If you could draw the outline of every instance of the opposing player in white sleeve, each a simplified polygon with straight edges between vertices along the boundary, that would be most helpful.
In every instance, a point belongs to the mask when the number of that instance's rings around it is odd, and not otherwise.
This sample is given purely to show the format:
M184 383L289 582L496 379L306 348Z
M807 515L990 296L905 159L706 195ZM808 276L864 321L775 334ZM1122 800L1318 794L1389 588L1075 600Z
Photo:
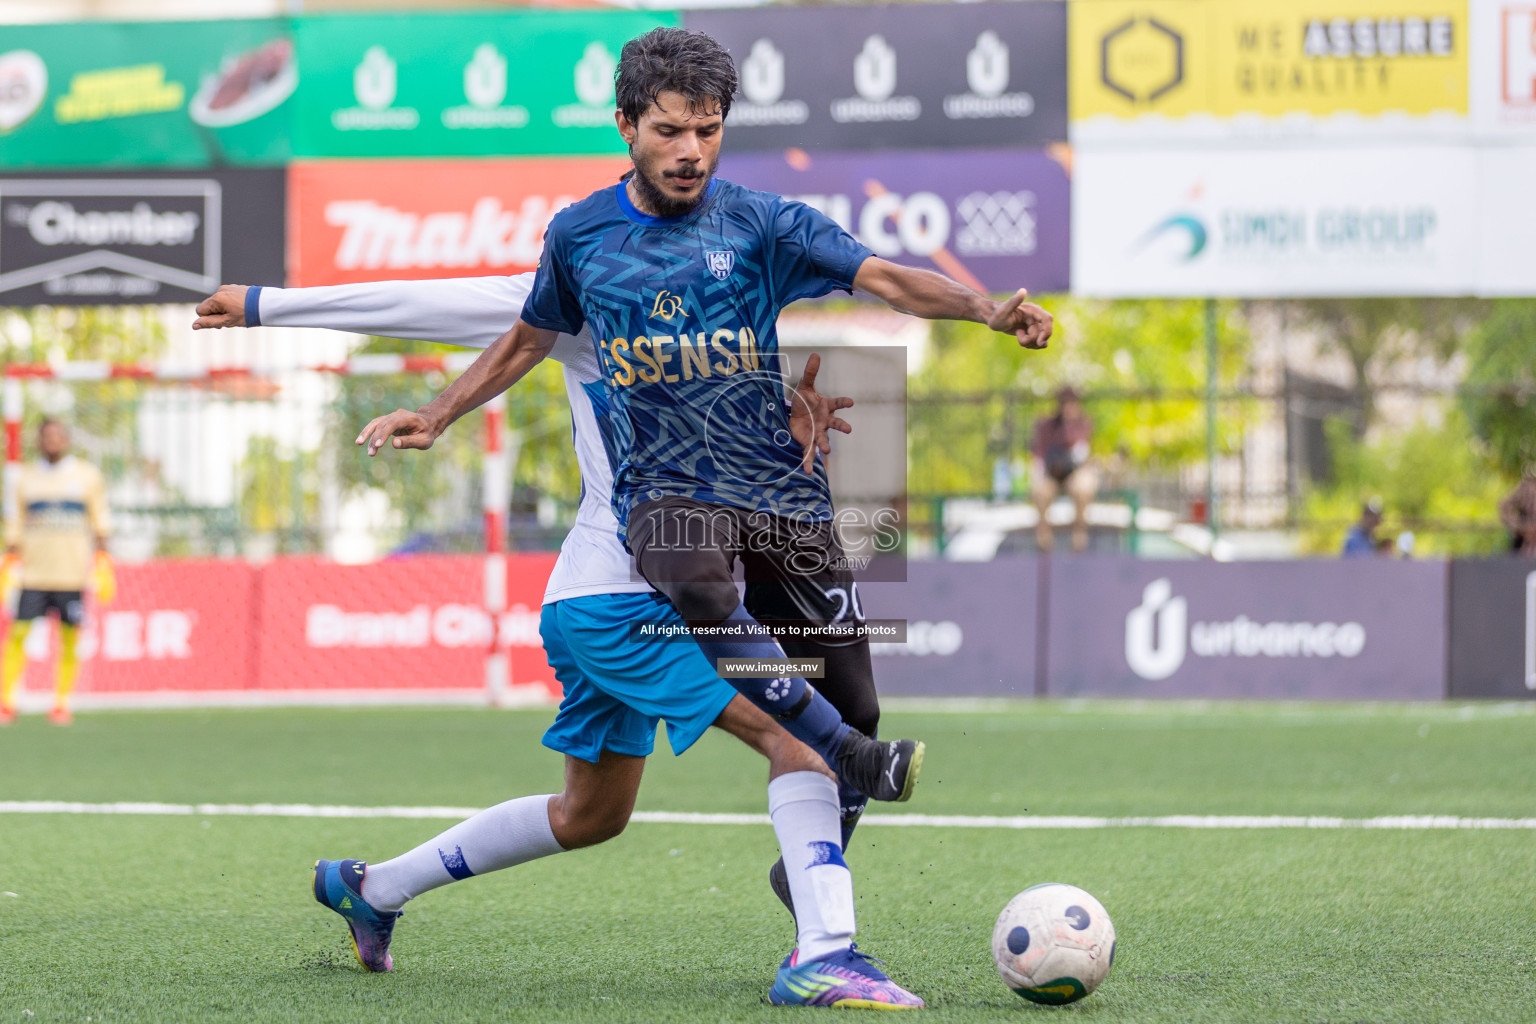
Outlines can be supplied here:
M825 764L858 789L887 801L909 797L921 762L922 745L907 740L880 744L847 726L819 693L793 717L772 719L722 681L693 643L629 643L630 623L650 621L687 628L670 604L635 574L609 503L613 477L586 387L600 373L590 338L562 336L549 357L562 362L584 490L576 522L563 544L545 596L540 635L565 694L559 714L542 742L566 755L566 785L561 794L517 798L482 812L404 855L373 865L358 860L319 861L315 874L315 898L347 919L359 960L369 970L389 970L392 929L406 900L446 883L614 837L628 821L659 720L665 719L673 751L680 754L715 723L770 758L769 811L784 858L801 959L826 965L806 980L808 1001L845 1007L920 1008L922 1001L867 964L851 945L855 927L851 875L843 859L838 786ZM320 327L484 348L516 320L531 283L528 276L383 283L300 289L225 286L198 307L197 329L258 325ZM814 373L802 383L795 437L826 452L825 430L837 424L833 402L814 392ZM837 966L848 958L858 970Z

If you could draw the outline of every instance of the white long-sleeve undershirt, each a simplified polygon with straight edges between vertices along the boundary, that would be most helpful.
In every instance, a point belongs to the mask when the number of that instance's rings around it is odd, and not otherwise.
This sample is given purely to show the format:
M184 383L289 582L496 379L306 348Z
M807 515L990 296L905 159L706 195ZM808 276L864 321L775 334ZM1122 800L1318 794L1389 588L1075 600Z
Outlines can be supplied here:
M247 318L262 326L327 329L485 349L518 321L535 275L527 273L515 276L396 281L286 289L264 287L247 301ZM597 380L598 370L592 341L584 328L580 336L560 334L548 357L561 363L573 415L574 442L583 482L583 495L577 515L549 581L545 602L598 594L646 592L651 588L636 574L629 556L617 538L618 525L609 505L613 476L590 400L582 384Z
M371 335L404 338L483 349L516 324L535 277L532 273L510 276L394 281L300 288L263 287L256 298L260 326L322 328Z

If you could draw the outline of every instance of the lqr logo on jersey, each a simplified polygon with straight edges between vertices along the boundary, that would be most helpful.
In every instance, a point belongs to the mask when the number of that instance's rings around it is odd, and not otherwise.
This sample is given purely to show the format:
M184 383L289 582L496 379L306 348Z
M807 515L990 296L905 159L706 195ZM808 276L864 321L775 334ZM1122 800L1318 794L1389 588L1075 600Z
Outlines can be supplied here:
M723 281L731 274L734 264L734 250L720 250L718 251L708 251L706 255L708 268L712 275Z

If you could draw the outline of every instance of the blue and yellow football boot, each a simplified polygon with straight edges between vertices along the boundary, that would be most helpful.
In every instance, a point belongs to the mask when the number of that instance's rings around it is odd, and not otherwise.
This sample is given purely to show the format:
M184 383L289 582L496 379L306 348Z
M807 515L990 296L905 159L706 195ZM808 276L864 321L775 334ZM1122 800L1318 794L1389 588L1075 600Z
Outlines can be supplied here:
M393 927L402 913L376 910L363 899L361 892L366 863L354 860L327 861L322 859L316 862L314 869L313 892L318 902L339 914L347 921L358 961L369 972L386 972L392 970L392 960L389 949Z
M877 961L862 953L854 946L826 958L802 964L798 962L798 949L786 958L769 993L769 1001L775 1005L821 1006L886 1010L905 1010L922 1008L925 1004L921 998L897 985L876 966Z

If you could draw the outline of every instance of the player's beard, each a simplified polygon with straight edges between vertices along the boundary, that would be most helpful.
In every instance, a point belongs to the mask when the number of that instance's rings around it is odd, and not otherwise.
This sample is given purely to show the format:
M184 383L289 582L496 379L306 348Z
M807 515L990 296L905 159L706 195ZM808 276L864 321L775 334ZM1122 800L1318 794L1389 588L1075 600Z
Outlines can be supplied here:
M684 216L692 212L702 201L708 190L708 183L718 165L718 157L706 168L696 164L686 168L690 175L703 177L694 196L680 199L671 197L654 181L651 173L636 156L631 145L631 156L635 170L633 181L643 206L648 207L656 216L668 218ZM677 171L668 170L660 173L661 178L674 178L680 176Z

